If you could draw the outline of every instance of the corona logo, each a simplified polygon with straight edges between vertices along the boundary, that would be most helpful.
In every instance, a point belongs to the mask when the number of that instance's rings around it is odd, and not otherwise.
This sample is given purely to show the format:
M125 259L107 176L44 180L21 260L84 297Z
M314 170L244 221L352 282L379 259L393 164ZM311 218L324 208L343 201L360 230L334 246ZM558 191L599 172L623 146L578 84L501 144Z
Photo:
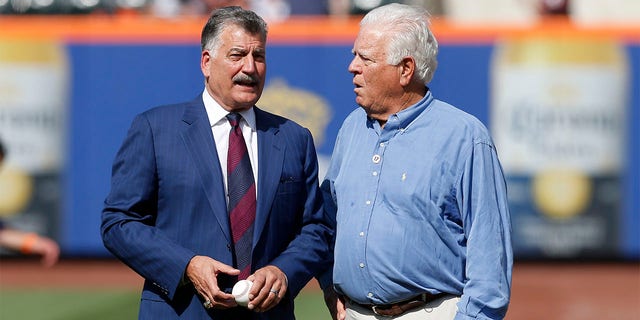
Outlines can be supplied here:
M593 196L593 183L585 174L577 170L573 170L566 168L561 170L556 170L550 169L539 173L533 178L532 185L532 192L534 203L545 216L556 219L569 219L577 216L583 214L590 204Z
M323 142L326 128L331 116L331 110L325 99L315 93L305 90L288 86L285 80L279 78L272 81L266 86L258 104L260 108L265 110L288 118L309 129L313 135L316 146L320 146Z

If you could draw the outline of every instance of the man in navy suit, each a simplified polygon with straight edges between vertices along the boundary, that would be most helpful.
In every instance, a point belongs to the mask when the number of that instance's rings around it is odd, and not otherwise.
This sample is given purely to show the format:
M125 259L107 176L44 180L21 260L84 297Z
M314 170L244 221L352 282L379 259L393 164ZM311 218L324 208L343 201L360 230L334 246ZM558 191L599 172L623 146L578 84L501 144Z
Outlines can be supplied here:
M213 11L202 32L201 69L205 78L205 91L191 102L153 108L137 116L114 160L111 187L102 214L102 238L106 248L145 279L139 314L139 319L294 319L293 300L309 280L331 263L332 255L328 244L333 236L333 224L324 218L317 177L318 165L311 133L294 122L254 107L263 90L266 68L266 23L253 12L236 7L227 7ZM240 273L236 263L228 210L227 175L227 153L231 124L225 117L230 113L241 114L240 125L249 156L256 186L256 206L251 249L250 277L253 282L248 308L238 306L230 292Z

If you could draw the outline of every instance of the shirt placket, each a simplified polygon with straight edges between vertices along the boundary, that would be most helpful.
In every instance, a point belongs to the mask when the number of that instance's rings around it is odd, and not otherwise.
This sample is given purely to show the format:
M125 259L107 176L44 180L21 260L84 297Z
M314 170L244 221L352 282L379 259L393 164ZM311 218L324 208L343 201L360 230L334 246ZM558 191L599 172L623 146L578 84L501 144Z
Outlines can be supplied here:
M362 241L364 249L358 266L362 273L363 279L372 279L367 269L366 251L367 249L367 237L371 220L375 212L376 202L380 186L382 168L385 151L390 139L393 135L394 130L380 130L376 144L369 161L368 180L366 184L369 188L364 205L366 209L365 211L367 215L358 237ZM375 283L370 282L366 294L369 299L373 299L378 297Z

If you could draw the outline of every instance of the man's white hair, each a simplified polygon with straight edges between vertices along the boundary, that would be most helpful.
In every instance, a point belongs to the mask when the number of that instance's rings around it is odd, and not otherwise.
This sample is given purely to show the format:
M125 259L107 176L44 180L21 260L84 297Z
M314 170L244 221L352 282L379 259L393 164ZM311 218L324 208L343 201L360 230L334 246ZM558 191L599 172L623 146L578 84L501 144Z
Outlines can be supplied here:
M381 26L384 28L389 40L386 50L387 56L387 64L396 65L405 57L409 56L413 57L416 63L416 72L414 76L425 84L429 83L432 79L437 66L438 43L430 28L430 13L425 9L420 7L394 3L376 8L366 14L360 23L360 27L371 26Z

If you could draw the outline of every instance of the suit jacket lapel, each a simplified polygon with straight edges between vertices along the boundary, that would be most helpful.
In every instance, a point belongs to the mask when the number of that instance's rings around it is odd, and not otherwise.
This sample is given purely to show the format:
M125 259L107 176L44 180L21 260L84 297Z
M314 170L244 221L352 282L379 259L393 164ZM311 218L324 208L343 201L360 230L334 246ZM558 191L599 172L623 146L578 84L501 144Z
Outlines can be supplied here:
M259 165L258 176L258 193L253 245L255 246L263 230L270 213L270 209L274 199L280 180L281 173L283 166L285 147L282 141L277 135L279 131L277 125L268 114L254 106L256 118L256 122L258 142L258 159Z
M199 97L187 106L183 118L183 120L187 125L182 133L182 137L193 160L197 170L200 174L202 185L213 213L220 225L221 229L228 241L231 241L228 216L222 175L220 165L209 121L202 101Z

